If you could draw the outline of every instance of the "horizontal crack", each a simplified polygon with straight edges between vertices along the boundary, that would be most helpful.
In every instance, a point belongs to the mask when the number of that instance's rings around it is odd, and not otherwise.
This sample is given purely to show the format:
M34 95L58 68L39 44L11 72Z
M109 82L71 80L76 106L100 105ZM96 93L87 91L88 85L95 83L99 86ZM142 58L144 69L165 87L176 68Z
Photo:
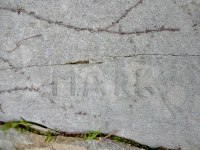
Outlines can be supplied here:
M65 63L61 64L53 64L47 65L49 64L45 65L35 65L20 67L16 67L6 68L0 69L0 71L11 69L18 69L16 70L21 69L22 69L34 67L43 67L47 66L45 67L57 66L72 65L79 65L90 64L88 65L100 64L104 62L96 62L90 63L89 60L84 60L84 61L70 62Z
M39 89L40 88L35 88L32 86L30 87L19 87L21 88L17 87L16 87L12 89L4 90L0 91L0 95L2 93L10 93L16 91L31 91L40 92Z
M104 62L94 62L90 63L90 60L83 60L83 61L67 62L68 63L59 64L55 64L39 65L33 65L21 67L15 67L12 65L14 67L8 68L6 68L0 69L0 71L12 69L19 70L17 69L22 69L34 67L46 67L57 66L72 65L82 65L86 64L88 65L101 64ZM110 57L114 58L112 57L119 58L128 58L140 56L162 56L177 57L200 57L200 54L198 55L181 54L133 54L135 55L130 55L118 56L101 56L106 58L107 57L109 58ZM7 59L6 62L8 61ZM4 58L3 60L5 60Z
M149 29L138 31L126 32L118 31L114 31L103 29L98 29L98 31L103 32L111 33L114 34L125 35L129 35L134 34L138 35L152 32L156 32L171 31L171 32L180 31L180 29L176 28L165 28L163 25L162 27L155 29Z
M156 54L135 54L131 55L117 56L106 56L109 57L130 57L143 56L173 56L171 57L175 56L179 57L192 56L198 56L196 57L200 56L200 53L199 55L197 54L198 55L193 54L195 55L185 54L158 54L154 53Z
M89 60L84 60L82 61L71 62L65 63L68 64L73 64L71 65L78 64L89 64Z
M126 13L125 13L116 21L110 25L104 28L100 28L82 27L78 27L71 25L65 24L61 21L54 21L50 19L47 19L41 16L35 14L35 12L29 12L24 9L7 8L1 7L0 8L0 9L4 10L8 10L10 11L19 13L19 11L24 13L35 18L46 22L50 24L54 24L59 25L65 27L69 29L73 29L77 31L88 31L92 33L95 32L104 32L113 34L124 35L129 35L133 34L137 35L149 33L154 32L159 32L168 31L173 32L180 31L180 29L178 28L173 28L169 27L167 28L163 26L159 28L155 29L148 29L137 31L126 32L118 31L109 30L107 29L113 26L117 23L128 14L129 10L130 11L139 4L142 3L142 0L140 0L137 4L128 9Z

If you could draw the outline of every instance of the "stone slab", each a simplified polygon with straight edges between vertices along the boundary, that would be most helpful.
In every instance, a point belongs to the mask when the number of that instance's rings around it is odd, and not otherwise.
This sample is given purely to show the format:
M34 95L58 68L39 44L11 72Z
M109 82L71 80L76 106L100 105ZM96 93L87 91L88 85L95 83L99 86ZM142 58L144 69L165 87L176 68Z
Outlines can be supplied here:
M6 131L0 131L0 149L5 150L49 150L53 149L60 150L97 150L95 149L102 150L120 150L124 149L129 150L144 150L130 145L112 141L107 140L103 140L97 144L96 140L82 140L78 138L66 137L61 136L57 136L55 141L47 142L45 142L46 136L34 134L29 132L18 132L18 131L14 129L10 129Z
M18 120L22 117L26 120L47 126L52 129L70 132L82 132L90 130L98 130L101 126L101 132L109 133L120 129L119 135L152 147L164 146L169 148L196 149L200 148L200 66L200 57L199 10L200 2L196 0L189 1L183 0L168 0L164 1L154 0L127 0L123 1L117 0L94 0L74 1L68 0L46 1L26 1L12 0L8 1L2 0L0 4L0 108L0 121L7 121ZM40 36L22 40L35 35ZM13 52L6 52L16 48Z

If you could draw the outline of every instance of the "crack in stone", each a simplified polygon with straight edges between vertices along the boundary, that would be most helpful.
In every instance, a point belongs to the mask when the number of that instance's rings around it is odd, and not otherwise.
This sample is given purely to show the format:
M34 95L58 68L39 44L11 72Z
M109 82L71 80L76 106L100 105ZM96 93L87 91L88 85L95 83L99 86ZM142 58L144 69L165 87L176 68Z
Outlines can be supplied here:
M19 70L13 65L15 64L13 64L8 60L10 59L6 59L2 57L0 57L1 60L3 60L3 62L8 63L9 66L14 69L15 73L16 72ZM0 71L2 70L4 69L0 69Z
M168 56L175 57L173 56L178 57L191 56L195 56L199 57L200 55L200 54L198 55L197 53L197 55L183 54L160 54L156 53L158 54L154 53L156 54L135 54L131 55L117 56L103 56L106 57L116 57L114 58L121 57L126 57L124 58L129 57L144 56Z
M2 93L10 93L16 91L31 91L40 92L38 93L42 92L38 89L40 88L36 88L32 86L30 87L16 87L12 89L4 90L0 91L0 95Z
M11 66L11 68L5 68L1 69L0 67L0 71L12 69L16 72L16 70L21 69L29 68L34 67L48 67L57 66L74 65L89 65L100 64L104 63L102 61L100 62L94 62L90 63L90 60L83 60L83 61L67 62L68 63L59 64L55 64L39 65L33 65L21 67L14 67L14 65ZM103 56L101 57L116 58L133 58L139 56L160 56L177 57L186 57L188 56L199 57L200 55L195 55L183 54L179 55L181 54L135 54L133 55L116 56ZM0 57L2 60L6 60L6 61L3 62L8 62L8 60L4 59L5 58Z
M18 41L14 49L7 51L5 52L13 52L14 51L19 47L20 43L31 38L42 36L40 33L39 35L35 35L27 38L21 39L23 40Z
M98 64L102 64L103 62L88 63L81 63L81 60L80 63L73 62L75 63L71 62L73 63L70 62L61 64L57 64L45 65L34 65L22 67L5 68L1 69L0 70L1 71L11 69L22 69L34 67L45 67L46 66L47 67L58 66L73 65L90 64L88 65Z
M14 67L14 66L10 61L9 63L9 59L6 59L2 57L0 57L1 60L4 60L2 61L8 63L10 67Z
M65 63L68 64L74 65L77 64L89 64L89 60L85 60L81 61L71 62Z
M136 7L141 3L144 1L142 0L140 0L140 1L131 7L127 10L126 11L120 18L119 16L119 20L118 18L115 22L112 22L112 24L107 26L107 27L104 28L107 29L114 26L119 23L122 19L126 17L131 10Z
M4 10L8 10L10 11L19 13L19 11L24 13L35 18L46 22L50 24L54 24L62 26L69 29L73 29L77 31L88 31L92 33L95 32L99 33L100 32L104 32L114 34L122 35L126 35L137 34L135 35L145 34L153 32L159 32L168 31L173 32L180 31L180 29L178 28L171 28L169 27L167 28L163 26L159 28L155 29L149 29L127 32L118 31L108 30L108 28L112 27L117 24L121 20L125 17L127 16L127 15L130 11L141 3L142 3L143 0L140 0L139 2L131 7L117 20L110 25L104 28L99 28L83 27L79 27L71 25L65 24L61 21L54 21L50 19L47 19L41 16L35 14L35 12L29 12L24 9L8 8L0 7L0 9Z

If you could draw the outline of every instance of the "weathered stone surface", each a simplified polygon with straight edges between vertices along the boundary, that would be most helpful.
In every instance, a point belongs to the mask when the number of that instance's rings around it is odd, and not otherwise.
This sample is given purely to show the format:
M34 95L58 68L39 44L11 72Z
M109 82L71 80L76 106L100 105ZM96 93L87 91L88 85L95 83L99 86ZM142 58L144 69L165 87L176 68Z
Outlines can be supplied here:
M41 124L57 130L73 132L81 132L91 130L98 130L101 126L101 131L107 133L120 129L119 135L153 147L162 146L171 148L194 149L200 149L200 57L199 10L200 2L196 0L189 1L183 0L168 0L164 1L154 0L136 0L114 1L96 0L74 1L68 0L46 1L35 1L1 0L0 5L0 101L1 106L0 121L19 120L21 117L29 121ZM42 35L20 42L18 47L12 52L6 52L15 48L15 44L21 40L38 34Z
M46 136L34 134L29 132L25 132L21 133L14 129L10 129L6 131L0 131L0 149L3 150L51 150L55 149L56 150L109 150L119 150L123 149L130 150L143 150L136 147L116 142L105 140L100 141L102 142L97 143L97 141L93 140L88 140L84 141L78 138L74 138L68 137L57 136L55 141L47 142L45 142Z

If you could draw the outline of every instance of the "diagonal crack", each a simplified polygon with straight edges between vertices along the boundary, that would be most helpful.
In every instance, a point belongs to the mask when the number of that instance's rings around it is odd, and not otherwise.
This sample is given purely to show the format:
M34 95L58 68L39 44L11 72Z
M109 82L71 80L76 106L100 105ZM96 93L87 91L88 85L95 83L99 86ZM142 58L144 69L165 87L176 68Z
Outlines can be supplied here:
M130 11L141 3L142 3L142 0L140 0L138 3L131 7L118 19L110 25L104 28L99 27L101 28L84 27L79 27L63 23L62 21L54 21L50 19L45 18L39 15L35 14L35 12L31 12L24 10L26 9L12 8L8 8L0 7L0 9L5 10L6 10L20 14L19 13L19 12L23 12L23 13L33 17L36 19L44 21L50 24L54 24L62 26L66 28L71 29L78 31L88 31L93 33L94 32L98 32L96 33L102 32L114 34L123 35L128 35L135 34L137 35L144 34L152 32L157 32L168 31L172 32L179 31L181 30L178 28L173 28L169 27L167 28L163 26L159 28L155 29L148 29L137 31L126 32L118 31L108 30L108 29L116 24L125 17L127 16L127 15Z
M9 66L11 67L15 66L10 62L9 61L9 59L6 59L2 57L0 57L1 60L4 60L2 61L8 63Z
M118 18L115 22L112 22L112 24L107 26L107 27L104 28L107 29L111 27L112 27L117 24L125 17L126 17L131 10L136 7L141 3L142 3L143 0L140 0L140 1L131 7L127 10L126 11L120 18L119 16L119 20Z

